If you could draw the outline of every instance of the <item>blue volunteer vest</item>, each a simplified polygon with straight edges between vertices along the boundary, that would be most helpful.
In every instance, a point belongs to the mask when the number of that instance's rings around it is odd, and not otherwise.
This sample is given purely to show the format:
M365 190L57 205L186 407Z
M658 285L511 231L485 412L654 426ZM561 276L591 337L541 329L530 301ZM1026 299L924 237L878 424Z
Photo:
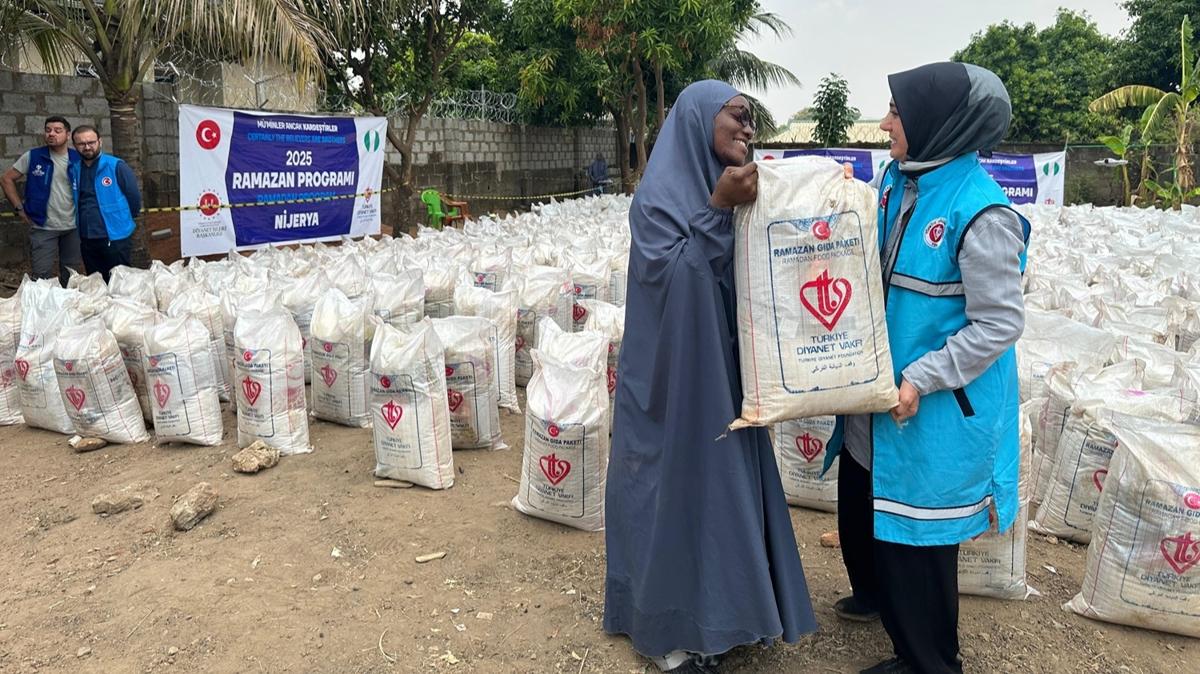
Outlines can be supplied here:
M989 529L988 508L994 504L1002 532L1013 524L1018 510L1019 410L1015 348L1011 348L965 388L922 395L917 414L899 429L888 413L872 414L872 477L875 538L886 541L921 546L957 544ZM895 380L900 383L903 369L929 352L943 348L949 338L968 325L958 256L964 235L983 211L998 206L1009 208L1008 197L980 165L977 155L971 152L917 178L918 198L900 240L892 275L885 279L886 316ZM878 219L881 245L885 245L891 227L898 227L906 182L896 162L890 163L881 183ZM1031 226L1022 216L1027 243ZM1022 272L1026 261L1024 250L1021 255Z
M55 168L49 147L44 146L30 150L29 166L25 178L23 201L23 210L37 226L45 226L53 176ZM68 163L72 170L80 164L81 156L73 149L68 149ZM68 174L71 179L73 190L76 186L76 175L69 170Z
M110 241L118 241L128 238L134 230L135 224L127 201L118 183L117 168L121 160L111 155L101 153L97 158L95 177L95 191L100 212ZM80 171L79 164L72 164L71 168L75 199L78 204L78 186Z

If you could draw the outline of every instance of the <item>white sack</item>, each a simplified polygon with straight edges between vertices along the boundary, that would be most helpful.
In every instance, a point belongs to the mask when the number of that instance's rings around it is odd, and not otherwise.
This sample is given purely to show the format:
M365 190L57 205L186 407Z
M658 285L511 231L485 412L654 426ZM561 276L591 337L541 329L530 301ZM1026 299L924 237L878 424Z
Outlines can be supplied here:
M19 379L18 386L21 410L25 422L28 426L69 434L74 434L74 423L65 408L54 369L53 358L57 339L64 328L79 323L80 317L71 304L81 296L79 291L61 289L56 278L47 283L39 282L23 283L20 292L22 312L21 334L14 361L14 368Z
M499 391L499 406L513 413L520 413L516 390L515 368L518 304L518 296L516 290L506 290L502 292L494 292L482 287L460 285L455 292L455 314L462 316L479 316L487 319L492 323L493 329L490 339L495 346L498 369L497 383Z
M135 443L149 440L144 420L116 339L98 317L77 325L63 328L58 337L54 351L54 368L64 406L77 434L86 437L98 437L114 443Z
M223 423L219 395L223 381L220 375L224 370L224 359L213 357L214 344L224 344L220 339L214 340L212 331L197 318L186 313L180 316L161 319L146 328L144 336L145 371L152 400L152 412L157 443L180 442L209 446L220 445L223 435ZM172 305L177 305L181 298L177 296Z
M1063 607L1086 617L1142 628L1148 628L1200 638L1200 428L1193 425L1135 418L1112 413L1101 416L1101 424L1115 435L1120 445L1113 457L1097 511L1095 533L1088 550L1081 592Z
M303 369L302 343L299 331L289 311L276 304L267 310L245 310L240 313L235 328L234 350L236 365L235 385L238 414L238 447L245 447L260 439L269 446L278 448L283 456L310 452Z
M151 404L147 386L144 351L144 333L148 326L152 325L158 315L156 310L141 303L127 298L116 298L111 301L103 313L104 322L117 341L128 374L129 380L137 397L144 419L151 420Z
M840 458L835 459L828 472L821 475L826 456L827 446L834 432L837 417L829 416L817 417L785 421L774 426L774 449L786 499L789 504L827 512L837 512L837 480Z
M890 410L898 401L887 337L877 238L875 192L864 183L844 176L844 168L828 158L800 157L759 164L758 199L735 210L735 264L741 369L744 394L741 417L729 427L734 429L820 415L877 412Z
M371 424L371 414L366 402L368 361L367 323L368 317L362 304L352 301L336 288L331 288L317 302L312 316L311 337L308 344L313 370L312 393L313 417L349 426L366 427Z
M600 370L576 367L536 350L532 353L536 368L527 388L527 410L521 481L517 495L512 500L513 507L525 514L589 531L601 531L604 527L604 495L609 445L609 431L605 412L607 392L596 384L602 376Z
M492 324L485 318L452 316L444 319L433 319L434 328L445 350L445 370L453 449L478 448L507 449L500 432L497 400L495 351L490 339Z
M14 363L20 332L21 318L19 294L15 294L11 297L0 299L0 426L24 423L21 413L20 392L18 386L19 378Z
M451 433L446 388L444 350L429 319L423 319L404 332L387 324L377 327L371 350L370 400L376 461L375 476L382 478L406 481L433 489L444 489L453 486L454 478Z
M518 385L525 386L534 373L531 351L537 344L536 326L543 317L550 317L564 330L572 330L572 309L574 301L574 292L570 272L557 267L533 266L525 270L518 310L518 327L515 348L515 378Z

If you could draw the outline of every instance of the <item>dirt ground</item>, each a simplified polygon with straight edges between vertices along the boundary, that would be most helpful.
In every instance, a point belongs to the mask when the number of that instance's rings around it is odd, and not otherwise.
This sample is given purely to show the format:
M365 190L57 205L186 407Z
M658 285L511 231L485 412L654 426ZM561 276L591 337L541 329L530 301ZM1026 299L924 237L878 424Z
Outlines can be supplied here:
M112 446L90 454L74 454L61 435L19 427L0 428L0 610L0 671L98 672L200 671L225 672L649 672L627 641L602 632L604 562L603 535L585 533L527 517L508 508L520 472L523 418L506 416L502 427L511 451L455 451L456 483L449 491L374 488L370 431L312 423L313 454L284 458L279 466L253 477L232 473L229 458L236 450L235 420L226 412L226 444L216 448L142 445ZM1031 582L1044 594L1022 603L963 597L961 631L968 672L1195 672L1200 661L1200 641L1089 621L1058 608L1080 587L1086 548L1030 537ZM853 672L888 655L886 635L878 625L847 625L834 617L829 605L849 589L838 551L818 546L819 534L836 526L832 515L792 508L794 526L821 628L797 644L736 649L723 664L723 672ZM221 498L219 510L188 533L174 533L167 518L172 499L203 479L216 486ZM89 509L93 496L139 481L151 482L162 495L138 510L101 518ZM418 564L416 556L445 550L444 559Z

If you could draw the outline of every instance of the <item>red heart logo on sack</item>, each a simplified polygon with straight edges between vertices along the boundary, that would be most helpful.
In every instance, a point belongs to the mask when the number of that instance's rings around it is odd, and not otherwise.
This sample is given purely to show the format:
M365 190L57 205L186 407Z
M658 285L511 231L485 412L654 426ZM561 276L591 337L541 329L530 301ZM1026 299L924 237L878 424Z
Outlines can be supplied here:
M160 408L164 408L170 397L171 391L170 386L160 381L156 381L153 387L154 394Z
M1092 476L1092 480L1098 491L1102 491L1105 477L1108 473L1108 469L1099 469L1094 472Z
M844 278L830 278L828 270L824 270L817 278L802 285L800 289L800 298L803 305L828 331L832 331L844 313L852 296L852 287L850 281Z
M796 437L795 443L802 456L810 463L824 450L824 444L820 439L812 437L810 434L806 433Z
M64 392L72 406L74 406L77 411L80 411L86 400L86 395L84 391L73 385L64 390Z
M587 314L587 310L579 304L575 304L573 307L573 317L575 322L583 321Z
M515 339L515 350L519 352L524 349L526 342L523 336L518 335Z
M242 390L248 402L251 406L255 405L262 391L262 385L258 382L251 379L249 377L245 377L242 382Z
M331 388L338 377L338 371L327 364L318 370L321 373L323 381L327 387Z
M452 389L448 389L448 400L449 410L452 412L456 412L463 403L464 397L462 393Z
M542 471L553 487L559 484L569 473L571 469L571 465L567 460L558 459L554 453L539 458L539 464Z
M1200 560L1200 540L1193 540L1191 532L1189 532L1179 536L1163 538L1160 542L1160 550L1170 566L1181 576L1197 564Z
M403 407L390 400L381 407L381 414L390 428L394 430L403 416Z
M614 394L616 386L617 370L611 367L607 369L607 387L611 397Z
M14 364L18 374L23 381L25 381L30 368L29 362L24 359L15 359Z

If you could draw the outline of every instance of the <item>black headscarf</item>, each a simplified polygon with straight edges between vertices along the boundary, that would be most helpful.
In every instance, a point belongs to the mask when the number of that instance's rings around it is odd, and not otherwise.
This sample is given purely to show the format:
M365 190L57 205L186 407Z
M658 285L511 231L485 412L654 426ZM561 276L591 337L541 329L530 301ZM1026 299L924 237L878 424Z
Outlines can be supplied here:
M1011 120L1011 102L1004 84L993 72L976 65L942 61L888 76L889 85L908 143L908 156L901 169L918 170L940 164L970 152L990 153L1004 138Z

